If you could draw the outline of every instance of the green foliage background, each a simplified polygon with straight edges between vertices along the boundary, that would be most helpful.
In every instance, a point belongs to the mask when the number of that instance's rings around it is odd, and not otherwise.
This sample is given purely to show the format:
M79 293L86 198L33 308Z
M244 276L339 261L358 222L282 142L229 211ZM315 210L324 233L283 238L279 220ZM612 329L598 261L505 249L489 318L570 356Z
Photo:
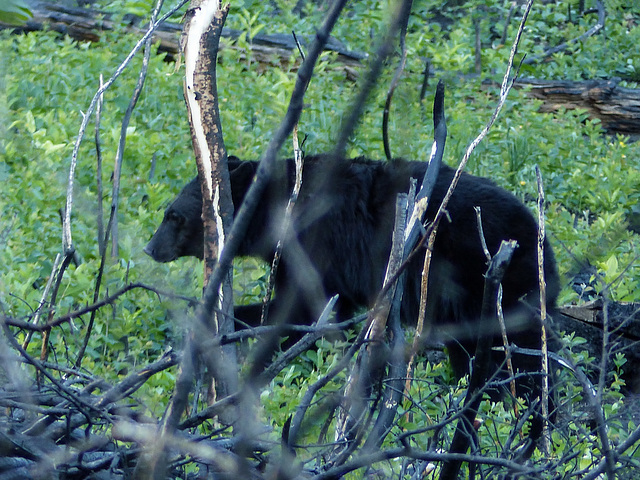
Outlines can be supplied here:
M0 307L6 315L25 319L38 307L55 257L61 250L60 211L64 206L71 152L83 114L99 84L99 74L108 79L138 39L122 30L102 33L99 43L79 43L51 31L18 35L0 31L0 211ZM534 165L541 166L547 198L547 226L563 276L578 270L577 260L594 264L610 284L609 295L618 301L640 301L640 239L626 228L628 220L640 212L640 146L626 137L604 135L598 123L579 111L563 111L554 115L539 113L540 103L527 97L523 90L513 90L492 132L474 153L468 170L491 178L529 202L536 197ZM471 0L460 9L437 9L441 2L424 0L415 4L407 38L408 64L391 109L390 136L393 155L414 159L426 159L432 142L431 92L421 104L418 98L425 58L447 86L446 112L449 130L445 160L454 166L490 116L497 99L496 81L501 79L517 22L511 21L507 45L500 44L495 32L501 32L510 2ZM154 264L141 250L161 219L164 206L196 172L182 93L183 66L155 54L151 56L148 78L127 133L119 218L119 257L107 263L103 295L136 280L195 299L201 288L202 266L193 258L164 265ZM263 66L250 62L251 39L257 32L312 35L324 11L310 2L303 19L290 13L294 1L246 1L233 2L226 26L246 31L233 48L225 48L219 57L218 84L223 129L228 152L244 159L258 159L285 111L295 78L296 52L286 65ZM155 359L167 346L180 344L187 303L135 290L100 312L82 367L113 380L139 365ZM544 62L522 68L522 76L574 80L623 77L623 85L637 89L640 78L640 6L608 0L606 34L593 36ZM96 152L91 126L81 146L77 171L72 232L81 263L68 269L56 307L59 314L91 303L99 259L97 243ZM306 152L315 153L330 150L357 87L328 52L319 64L307 94L300 124L301 136L307 134ZM547 48L577 36L595 23L595 15L578 18L576 1L534 6L518 55L538 56ZM101 124L105 206L110 202L111 175L121 121L142 63L140 54L105 96ZM304 384L337 359L340 347L330 345L306 355L273 385L273 390L263 398L267 414L277 426L287 417L280 407L302 393ZM350 49L371 52L388 15L387 3L368 0L353 3L333 34ZM396 62L387 66L348 149L348 154L382 158L381 121L385 94ZM50 341L59 361L72 360L85 331L85 320L77 320L52 332ZM239 262L235 291L242 303L257 299L264 281L264 271L255 261ZM173 373L163 373L149 381L140 396L153 414L160 414L173 385ZM151 1L101 2L109 12L148 14ZM478 17L483 41L481 76L474 75L473 18ZM576 293L565 287L560 303L577 302ZM444 365L434 365L440 379L451 376ZM436 395L424 394L437 411ZM427 366L424 375L433 376L432 366ZM30 345L35 353L40 348L36 341ZM153 157L156 174L150 176ZM570 21L567 5L574 11Z

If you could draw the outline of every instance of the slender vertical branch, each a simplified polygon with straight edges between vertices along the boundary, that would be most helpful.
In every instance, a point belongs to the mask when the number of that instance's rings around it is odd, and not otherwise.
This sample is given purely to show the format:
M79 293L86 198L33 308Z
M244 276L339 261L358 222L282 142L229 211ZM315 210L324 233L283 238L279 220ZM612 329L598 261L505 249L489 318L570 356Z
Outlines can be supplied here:
M448 451L451 454L466 453L471 441L476 435L473 425L482 399L481 390L485 385L489 373L491 360L491 346L493 335L489 331L479 336L472 367L467 391L465 397L464 406ZM517 246L517 242L513 240L502 242L496 255L492 258L485 276L485 283L482 304L482 309L480 321L482 325L489 325L495 322L497 311L497 302L500 284ZM439 479L444 480L456 480L463 461L452 459L444 462Z
M407 53L406 44L406 34L411 8L412 0L401 13L405 17L400 19L400 38L401 58L391 83L389 87L383 112L382 132L383 136L383 144L386 158L389 162L393 159L389 142L388 130L388 126L391 104L394 92L398 85L406 64Z
M297 201L302 184L302 175L304 163L304 159L303 152L300 150L298 140L298 129L296 124L293 130L293 147L295 167L295 180L293 188L285 210L281 233L277 243L270 270L269 277L265 294L263 298L261 319L261 323L265 323L268 317L270 302L274 285L282 253L283 246L289 236L295 233L291 231L293 209Z
M295 167L295 180L293 188L285 210L280 236L276 245L276 249L273 257L265 294L263 298L261 317L261 323L265 323L268 317L271 297L281 257L284 242L290 234L291 222L293 209L297 201L302 184L302 173L304 161L303 153L299 145L297 121L293 126L292 139ZM304 61L305 55L295 33L292 33L302 59Z
M112 242L111 257L118 257L118 208L120 188L120 183L123 157L126 143L126 134L132 114L139 98L146 79L153 37L149 36L144 43L144 52L142 65L137 82L126 110L121 124L120 135L115 157L113 177L112 198L112 207L114 219L111 226L112 230L111 235ZM152 12L148 29L152 29L162 6L164 0L157 0L156 4Z
M102 169L103 165L102 158L102 151L100 137L100 128L101 114L103 102L103 95L100 95L96 107L95 126L94 141L96 148L96 180L97 202L97 232L99 253L102 257L103 252L106 248L107 239L105 237L104 221L103 198L103 194ZM99 79L100 89L104 84L103 75L101 73Z
M541 363L541 370L543 374L542 381L542 403L541 408L543 419L543 450L548 454L551 449L548 423L549 413L548 409L549 389L549 375L548 352L547 331L546 327L547 315L546 285L544 271L545 218L544 217L544 191L541 173L537 164L535 168L537 181L538 195L538 230L537 253L539 291L541 330L541 348L542 352Z

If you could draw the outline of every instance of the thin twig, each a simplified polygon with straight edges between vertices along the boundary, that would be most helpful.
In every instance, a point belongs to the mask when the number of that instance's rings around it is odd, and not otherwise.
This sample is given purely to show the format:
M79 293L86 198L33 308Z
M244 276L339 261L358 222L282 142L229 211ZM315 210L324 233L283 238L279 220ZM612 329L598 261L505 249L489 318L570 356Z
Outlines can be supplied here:
M49 276L47 283L41 297L40 302L34 313L32 322L29 322L33 325L38 325L40 317L40 314L47 302L47 298L54 280L58 277L56 274L60 266L60 262L62 257L60 253L58 253L54 261L51 273ZM32 335L35 330L30 329L25 338L22 344L23 349L27 349L32 337Z
M551 450L551 444L548 423L549 413L548 409L549 395L549 376L547 332L545 327L547 320L547 305L546 286L544 268L545 262L544 253L545 239L544 192L542 178L539 166L535 167L538 190L538 229L537 256L540 310L541 330L541 348L542 352L541 367L543 373L542 386L542 403L541 408L543 419L543 448L545 453L549 454Z
M263 324L267 321L273 288L275 285L277 273L281 258L283 248L285 243L290 236L295 235L295 231L291 231L292 225L292 213L298 198L302 183L302 177L304 162L303 152L300 150L298 140L298 128L297 123L294 125L292 138L295 167L295 180L293 188L286 206L282 223L281 232L277 242L270 270L262 307L261 322Z
M142 48L158 27L183 6L189 0L181 0L150 27L143 37L139 40L131 51L119 66L109 80L100 87L92 99L89 106L85 112L82 112L82 121L75 141L70 164L67 187L66 203L64 211L62 240L63 252L70 250L73 245L71 230L71 216L73 204L73 189L79 149L89 121L94 110L102 94L110 87L126 68L138 51Z
M505 357L507 370L511 379L510 384L510 390L514 398L516 398L516 389L515 374L509 346L508 336L502 308L502 285L500 285L498 291L497 317L500 328L503 344L505 351ZM487 246L482 223L481 208L478 206L474 206L476 213L478 230L483 251L489 263L491 260L491 255ZM514 402L514 413L518 416L518 406L517 402Z
M538 469L527 466L502 458L494 458L478 455L443 453L436 452L432 450L428 451L401 447L358 456L343 465L334 466L323 472L310 478L313 480L323 480L327 479L340 478L351 472L360 468L370 466L380 462L402 457L426 461L441 462L449 460L497 466L504 468L511 472L526 474L535 479L535 475L542 473L543 469L539 468Z
M38 332L49 330L55 327L81 317L86 314L94 311L111 304L118 298L128 291L138 288L150 291L160 296L165 296L186 301L191 305L197 305L198 301L195 298L178 295L149 286L142 283L133 283L121 288L115 293L93 304L72 312L60 316L42 325L32 325L31 323L12 318L6 317L3 320L7 325Z
M126 135L132 114L139 98L146 79L152 44L152 36L148 35L144 44L144 53L141 67L137 82L122 120L119 139L114 163L112 197L112 208L114 220L111 225L112 233L111 237L112 243L111 256L115 258L118 254L118 210L122 164L126 141ZM152 11L149 23L148 31L153 31L156 19L165 0L157 0L155 7Z
M44 375L53 385L56 390L79 409L91 410L95 407L84 400L77 397L76 393L66 387L52 375L47 371L42 362L29 355L17 342L9 330L7 324L2 324L1 327L4 328L4 334L7 339L13 348L17 350L22 357L30 364L35 367L39 374ZM84 415L88 415L86 411Z
M115 213L113 211L109 218L106 233L103 224L104 219L103 204L102 165L102 155L100 143L100 125L103 96L101 95L96 106L95 135L95 139L97 162L96 168L97 186L97 216L98 248L101 261L96 278L96 282L93 299L94 304L98 301L106 260L106 252L109 234ZM89 341L95 320L97 310L94 310L91 315L84 338L75 362L77 368L80 366ZM100 86L104 84L102 73L100 76Z
M304 61L305 57L304 50L303 52L302 46L299 41L296 35L294 30L292 30L292 36L294 37L294 41L297 47L302 60Z
M103 198L102 165L103 167L102 156L102 151L100 137L100 126L103 101L103 95L100 96L96 105L95 126L94 140L96 148L96 179L97 201L97 227L98 247L101 257L106 247L107 238L105 239L104 221ZM104 84L103 75L100 73L99 80L100 89Z
M527 65L537 63L554 54L566 50L569 46L582 41L598 33L603 29L605 24L606 14L603 0L597 0L596 5L597 5L598 19L595 25L579 36L554 47L548 49L542 54L538 56L532 56L525 59L523 63Z

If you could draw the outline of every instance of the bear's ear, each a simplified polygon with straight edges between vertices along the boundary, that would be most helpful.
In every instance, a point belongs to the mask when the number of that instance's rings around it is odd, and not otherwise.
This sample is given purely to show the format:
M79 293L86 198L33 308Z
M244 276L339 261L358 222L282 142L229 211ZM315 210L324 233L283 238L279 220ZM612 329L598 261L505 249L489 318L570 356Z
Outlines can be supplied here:
M251 182L256 170L256 162L246 161L240 161L238 160L235 166L230 162L229 163L230 176L232 185L236 184L247 185Z
M241 160L237 157L233 155L229 155L228 158L228 162L229 170L231 170L237 167L241 162Z

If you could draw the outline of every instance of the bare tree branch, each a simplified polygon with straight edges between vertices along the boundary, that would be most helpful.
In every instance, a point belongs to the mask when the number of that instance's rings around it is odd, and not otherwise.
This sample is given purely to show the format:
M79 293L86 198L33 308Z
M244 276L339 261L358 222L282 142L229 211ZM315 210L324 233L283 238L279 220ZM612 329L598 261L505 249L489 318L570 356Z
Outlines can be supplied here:
M407 52L405 40L409 17L410 17L412 1L411 0L406 8L402 13L406 16L402 19L400 19L400 36L401 58L391 83L389 87L383 112L382 132L383 134L383 144L386 158L389 162L393 159L391 152L388 135L388 125L390 109L393 95L405 67L406 63Z
M66 203L64 214L62 242L63 252L69 251L73 248L73 244L71 232L71 217L73 202L73 189L79 149L87 126L91 116L101 96L116 80L126 68L135 55L146 43L158 26L182 7L188 0L181 0L150 27L145 34L136 44L132 50L116 70L110 79L101 86L95 94L86 111L81 113L83 117L78 135L74 144L68 177Z
M491 357L491 346L493 335L488 332L478 338L472 369L463 409L463 414L459 421L449 449L449 453L466 453L472 440L476 435L474 423L482 397L477 393L485 387L490 367ZM498 251L490 262L485 279L484 295L482 301L481 324L486 325L492 324L497 315L498 292L500 284L518 243L512 240L508 242L503 241ZM440 480L456 480L462 463L456 460L444 462L440 475Z
M589 37L597 34L604 28L605 24L606 13L603 0L596 0L598 18L596 24L584 33L578 37L556 46L548 49L540 56L530 56L523 61L524 64L535 64L554 54L565 50L574 44L582 41Z
M249 225L251 217L266 186L273 170L277 153L297 122L302 110L304 93L310 81L314 67L333 28L347 0L336 0L329 11L325 21L318 31L316 39L309 49L307 56L297 73L297 79L286 114L281 124L272 137L266 151L263 155L254 180L236 216L225 247L222 251L218 262L211 276L203 297L205 311L210 311L215 304L218 294L218 289L232 262L239 245Z

